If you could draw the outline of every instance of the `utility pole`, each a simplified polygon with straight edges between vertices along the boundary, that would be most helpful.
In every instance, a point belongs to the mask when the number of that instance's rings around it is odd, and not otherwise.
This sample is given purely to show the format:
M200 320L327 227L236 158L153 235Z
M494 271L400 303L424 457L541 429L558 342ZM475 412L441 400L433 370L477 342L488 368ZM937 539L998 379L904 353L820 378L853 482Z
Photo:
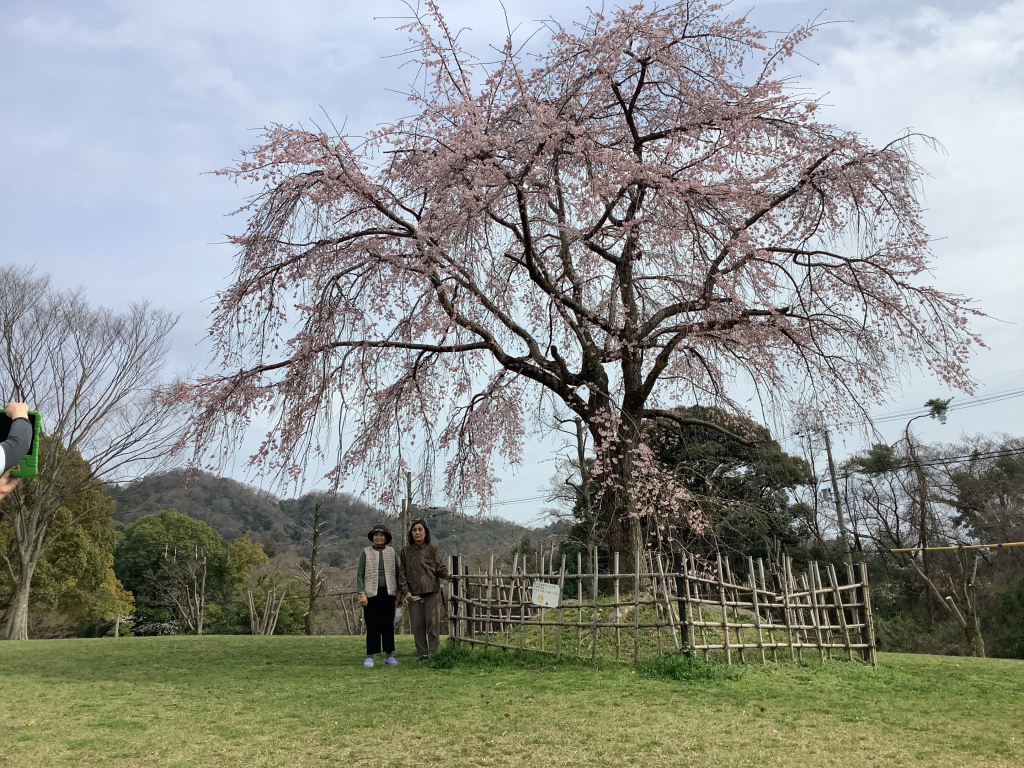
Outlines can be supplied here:
M827 458L834 498L841 543L845 561L848 567L852 569L853 565L852 556L848 539L846 525L841 502L837 477L834 463L829 430L823 429Z
M403 545L412 543L407 538L412 519L413 510L412 485L412 478L411 471L405 470L404 477L406 485L406 498L402 500L402 512L400 518L400 529L399 541Z

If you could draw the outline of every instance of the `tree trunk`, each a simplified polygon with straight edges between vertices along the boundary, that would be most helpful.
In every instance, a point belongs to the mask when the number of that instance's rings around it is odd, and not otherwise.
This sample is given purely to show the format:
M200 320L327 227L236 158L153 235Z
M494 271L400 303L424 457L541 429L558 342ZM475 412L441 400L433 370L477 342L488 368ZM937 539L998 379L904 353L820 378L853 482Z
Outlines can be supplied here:
M966 625L964 627L965 637L969 646L972 650L973 655L978 658L985 658L985 645L981 634L974 626Z
M33 559L30 564L22 561L19 577L8 613L7 620L3 637L8 640L28 640L28 626L30 586L37 560Z

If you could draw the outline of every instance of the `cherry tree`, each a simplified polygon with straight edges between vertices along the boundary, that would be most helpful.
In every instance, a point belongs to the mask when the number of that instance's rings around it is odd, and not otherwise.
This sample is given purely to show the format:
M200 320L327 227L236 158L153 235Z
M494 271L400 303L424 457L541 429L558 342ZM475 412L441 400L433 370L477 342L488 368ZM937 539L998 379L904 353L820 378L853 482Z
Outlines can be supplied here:
M530 420L553 409L585 424L598 458L594 469L613 547L632 551L631 519L692 507L686 495L658 470L644 441L645 423L658 417L693 423L672 407L689 402L743 412L730 393L755 390L767 405L802 397L839 419L875 403L905 366L922 366L955 388L969 387L965 364L972 343L968 300L928 286L929 238L923 227L916 145L931 140L904 134L882 147L819 119L819 104L780 70L814 29L802 26L774 41L742 18L727 19L721 6L693 0L651 10L636 5L567 29L551 23L544 52L528 59L508 39L488 64L465 52L433 2L407 25L422 78L410 94L414 115L356 137L274 124L226 175L261 188L245 207L233 283L219 294L210 332L221 371L180 386L178 396L196 405L196 416L181 445L192 444L202 463L224 459L254 416L273 413L274 427L252 461L265 470L300 476L305 462L320 451L338 480L358 471L384 499L393 491L403 446L427 440L446 458L446 486L455 501L492 492L495 461L519 462ZM331 434L344 440L334 455L323 448Z

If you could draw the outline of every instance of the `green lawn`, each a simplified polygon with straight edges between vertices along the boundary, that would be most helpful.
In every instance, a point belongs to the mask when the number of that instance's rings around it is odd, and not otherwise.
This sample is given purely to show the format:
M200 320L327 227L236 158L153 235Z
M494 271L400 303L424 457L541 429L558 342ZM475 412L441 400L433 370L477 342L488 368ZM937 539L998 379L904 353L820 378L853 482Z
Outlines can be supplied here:
M0 765L7 766L400 766L420 765L605 766L734 766L919 765L1024 766L1024 662L883 654L876 670L838 661L825 666L749 666L738 678L692 683L645 679L628 667L566 668L431 669L404 655L398 668L362 669L362 638L211 636L45 641L0 644ZM411 641L403 636L399 651L411 652Z

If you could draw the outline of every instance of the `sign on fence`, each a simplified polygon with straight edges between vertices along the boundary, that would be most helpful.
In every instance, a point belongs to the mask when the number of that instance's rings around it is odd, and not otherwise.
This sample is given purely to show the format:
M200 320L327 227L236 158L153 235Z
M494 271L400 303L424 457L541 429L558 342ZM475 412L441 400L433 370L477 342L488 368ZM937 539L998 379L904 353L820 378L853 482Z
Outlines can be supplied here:
M532 601L534 605L540 606L546 608L558 608L560 600L560 589L558 585L547 582L539 581L534 581L532 587Z

